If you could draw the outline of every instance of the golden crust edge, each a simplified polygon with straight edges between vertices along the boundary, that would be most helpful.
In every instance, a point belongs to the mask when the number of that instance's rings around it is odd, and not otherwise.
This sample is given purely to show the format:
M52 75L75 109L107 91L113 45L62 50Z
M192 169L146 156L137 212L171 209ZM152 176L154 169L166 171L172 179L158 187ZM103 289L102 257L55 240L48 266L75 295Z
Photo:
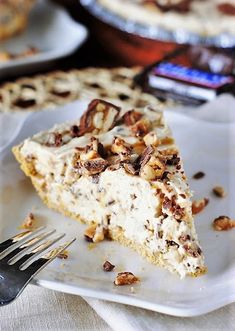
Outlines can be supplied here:
M59 206L51 202L48 198L46 194L43 190L42 187L44 183L40 185L35 175L32 175L32 171L34 171L34 167L32 163L27 161L21 156L20 151L20 145L11 148L13 153L19 163L22 170L26 176L30 177L32 183L40 197L47 207L56 211L62 214L67 217L71 218L84 224L91 224L85 220L78 215L67 210L65 206L62 204ZM143 246L139 245L128 239L124 236L124 232L120 229L115 228L115 230L109 229L109 235L111 239L118 242L123 245L132 249L145 258L152 264L160 266L165 268L169 270L162 257L162 253L154 254L143 248ZM193 273L187 274L187 275L195 278L206 273L207 273L207 267L204 267Z

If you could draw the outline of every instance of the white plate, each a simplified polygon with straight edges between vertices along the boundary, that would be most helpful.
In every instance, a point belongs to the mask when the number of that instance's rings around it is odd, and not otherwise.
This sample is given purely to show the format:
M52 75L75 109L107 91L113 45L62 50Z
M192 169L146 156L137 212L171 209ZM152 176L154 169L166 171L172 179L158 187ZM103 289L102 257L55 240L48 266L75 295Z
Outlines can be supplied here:
M87 29L82 25L74 21L64 9L59 6L44 0L39 0L30 14L27 28L23 33L0 43L0 51L8 51L14 53L19 53L31 46L38 48L40 52L39 53L25 58L21 58L4 62L0 62L0 78L7 75L25 73L37 68L40 69L51 61L65 56L70 54L83 43L87 36Z
M203 314L235 301L235 229L228 232L216 232L212 229L211 224L214 218L220 215L235 215L235 195L234 191L235 181L231 174L235 167L235 155L233 147L235 142L234 134L235 124L213 123L193 119L184 115L166 111L166 116L173 130L183 157L187 175L191 178L192 174L200 170L206 173L206 177L198 181L190 179L191 188L196 191L195 198L207 196L211 199L207 208L197 216L195 221L197 230L205 255L209 273L196 279L188 278L181 280L167 271L150 264L130 249L121 246L114 242L103 242L96 245L92 248L83 240L84 225L69 219L49 209L41 202L29 181L20 170L10 151L9 146L2 154L0 168L1 177L0 184L1 188L0 205L1 211L0 240L16 233L25 216L33 209L40 224L45 224L56 228L60 231L66 231L69 237L76 235L78 239L70 248L70 257L62 264L61 260L55 261L39 274L34 281L37 285L74 294L93 297L123 303L177 316L193 316ZM28 117L14 143L41 129L50 127L54 123L78 117L84 107L84 103L76 102L58 110L35 113ZM115 274L120 271L131 271L142 279L140 284L134 286L133 294L129 286L117 287L113 285ZM215 198L211 194L211 188L217 184L222 185L228 193L228 197L224 199ZM102 264L107 259L117 266L114 272L106 273L102 270Z

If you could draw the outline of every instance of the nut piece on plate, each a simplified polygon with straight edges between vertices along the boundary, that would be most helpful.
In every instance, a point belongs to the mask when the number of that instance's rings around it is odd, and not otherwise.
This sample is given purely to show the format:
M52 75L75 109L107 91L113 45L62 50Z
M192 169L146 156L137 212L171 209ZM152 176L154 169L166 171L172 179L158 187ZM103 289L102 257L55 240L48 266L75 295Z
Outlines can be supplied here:
M103 270L107 272L108 272L112 271L115 267L116 266L112 264L108 261L105 261L103 265Z
M27 216L23 222L20 227L22 229L32 229L35 224L35 220L36 221L34 216L32 212L30 212Z
M133 273L129 272L121 272L120 274L119 272L114 281L114 283L116 286L129 285L139 282L139 278L134 275Z
M85 230L84 235L86 241L96 243L104 240L105 238L106 233L105 229L101 226L95 224L90 226Z
M205 173L201 171L198 172L193 175L193 178L197 180L203 178L205 175Z
M215 186L217 187L214 187L212 191L213 191L214 195L216 195L218 197L222 198L226 196L226 193L223 187L219 186Z
M192 206L192 211L193 215L195 215L199 213L208 205L209 201L209 199L208 198L205 198L201 199L193 201Z
M80 128L79 132L80 136L86 133L92 132L95 134L104 133L112 129L115 124L120 111L120 108L110 103L103 100L95 99L88 105L87 111L83 115L80 120Z
M231 229L235 227L235 220L233 220L227 216L220 216L213 221L213 226L214 230L219 231L226 231Z
M57 255L57 258L63 259L67 259L69 255L68 250L65 250L61 252Z

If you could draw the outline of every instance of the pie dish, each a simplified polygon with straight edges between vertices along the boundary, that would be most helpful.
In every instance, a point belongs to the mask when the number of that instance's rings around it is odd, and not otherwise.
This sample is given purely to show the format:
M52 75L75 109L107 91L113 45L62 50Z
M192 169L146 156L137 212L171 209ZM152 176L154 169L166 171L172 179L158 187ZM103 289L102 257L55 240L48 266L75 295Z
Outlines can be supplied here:
M167 30L173 31L178 29L188 31L205 37L209 37L225 33L235 35L235 4L234 0L227 1L225 0L203 0L149 0L115 0L111 1L107 0L98 0L99 3L110 11L125 19L132 21L151 27L158 25ZM208 14L210 15L208 20Z
M106 237L113 239L135 250L154 264L162 266L184 278L187 275L196 276L206 272L203 255L196 234L192 214L191 193L188 186L181 159L170 130L164 120L162 112L150 107L122 111L119 107L100 99L95 99L89 104L88 108L79 121L57 125L48 131L39 133L27 139L13 148L13 152L25 174L31 178L33 184L42 200L51 208L65 215L90 225L85 234L86 238L94 242L102 241Z

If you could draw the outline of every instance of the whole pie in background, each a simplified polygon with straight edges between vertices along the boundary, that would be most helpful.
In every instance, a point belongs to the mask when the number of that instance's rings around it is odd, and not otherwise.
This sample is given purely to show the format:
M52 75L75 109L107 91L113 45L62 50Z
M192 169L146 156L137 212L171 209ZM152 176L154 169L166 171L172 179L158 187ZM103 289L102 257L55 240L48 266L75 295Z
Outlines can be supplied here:
M128 20L149 26L160 26L168 30L173 31L177 29L182 29L204 36L214 36L224 33L235 34L235 0L111 0L97 0L100 4L114 13Z

